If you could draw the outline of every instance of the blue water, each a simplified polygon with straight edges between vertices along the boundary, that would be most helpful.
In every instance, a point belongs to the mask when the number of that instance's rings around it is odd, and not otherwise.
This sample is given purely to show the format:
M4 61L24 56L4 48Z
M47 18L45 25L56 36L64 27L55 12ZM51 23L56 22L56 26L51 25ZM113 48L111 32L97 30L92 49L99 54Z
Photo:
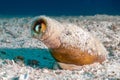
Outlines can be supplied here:
M13 16L18 16L16 15L23 16L28 16L45 15L50 15L54 16L63 15L69 16L73 15L77 16L75 15L94 15L99 14L116 15L120 15L120 0L1 0L0 3L0 15Z

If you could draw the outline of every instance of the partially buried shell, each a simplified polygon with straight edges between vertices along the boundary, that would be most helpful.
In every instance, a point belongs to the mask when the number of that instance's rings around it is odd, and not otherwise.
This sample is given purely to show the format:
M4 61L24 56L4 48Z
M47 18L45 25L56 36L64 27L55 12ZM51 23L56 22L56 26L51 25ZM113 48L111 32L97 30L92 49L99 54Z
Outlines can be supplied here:
M95 38L88 32L77 26L73 24L60 23L54 19L44 16L39 16L41 17L37 17L33 20L32 29L32 35L36 38L43 42L49 49L52 55L56 60L60 66L61 68L66 69L74 69L74 66L78 66L79 64L80 66L95 63L93 62L97 62L101 63L105 60L107 56L107 52L105 48L100 41ZM75 65L73 66L70 65ZM38 26L39 24L39 28Z

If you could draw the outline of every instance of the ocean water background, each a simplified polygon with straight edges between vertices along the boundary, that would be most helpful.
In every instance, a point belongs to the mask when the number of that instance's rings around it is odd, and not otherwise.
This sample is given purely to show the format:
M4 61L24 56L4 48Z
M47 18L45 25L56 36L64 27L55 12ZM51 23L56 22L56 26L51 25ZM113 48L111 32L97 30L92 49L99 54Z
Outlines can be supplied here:
M120 15L120 0L1 0L0 3L0 17L7 16L5 17L16 16L34 16L41 15L58 16L64 16L62 15L66 16L89 15L103 14L112 15Z

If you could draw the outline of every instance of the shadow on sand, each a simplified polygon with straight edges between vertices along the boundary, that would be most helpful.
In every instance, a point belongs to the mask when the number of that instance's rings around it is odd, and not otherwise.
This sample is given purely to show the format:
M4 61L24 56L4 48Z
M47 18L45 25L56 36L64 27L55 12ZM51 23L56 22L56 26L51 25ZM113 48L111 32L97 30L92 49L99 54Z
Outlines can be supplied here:
M25 65L32 66L32 67L47 68L52 69L55 61L49 52L48 49L44 49L30 48L18 48L14 49L10 48L0 48L0 58L3 59L15 60L16 62L19 61L17 62L22 61L23 61Z

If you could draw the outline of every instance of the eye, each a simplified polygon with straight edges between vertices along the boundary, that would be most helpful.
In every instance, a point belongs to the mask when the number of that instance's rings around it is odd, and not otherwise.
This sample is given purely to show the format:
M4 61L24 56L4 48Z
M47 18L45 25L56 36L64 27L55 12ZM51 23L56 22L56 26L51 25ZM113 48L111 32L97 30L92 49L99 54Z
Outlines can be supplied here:
M39 24L34 27L34 30L36 33L40 33L41 27L41 25Z
M38 24L34 27L34 31L37 33L45 32L46 29L46 25L43 23L39 24Z
M43 23L41 23L41 32L45 32L46 30L46 25Z

